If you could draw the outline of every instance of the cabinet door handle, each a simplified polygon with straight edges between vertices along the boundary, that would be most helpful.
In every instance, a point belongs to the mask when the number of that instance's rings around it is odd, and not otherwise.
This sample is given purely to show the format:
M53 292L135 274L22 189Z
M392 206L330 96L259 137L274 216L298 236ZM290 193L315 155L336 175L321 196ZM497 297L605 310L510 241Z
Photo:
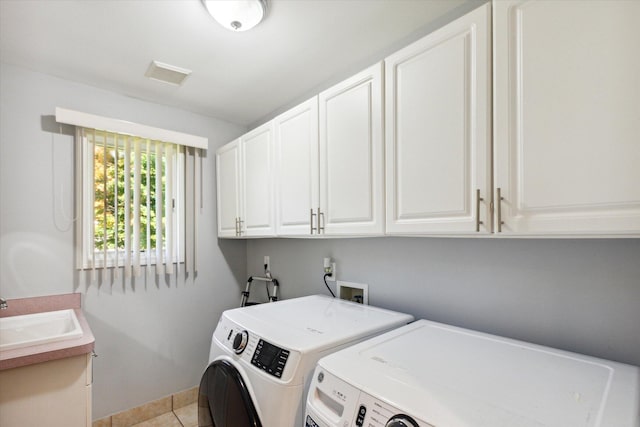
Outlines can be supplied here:
M501 188L497 188L496 201L497 199L497 230L498 232L502 232L502 225L504 225L504 221L502 221L501 210L501 203L504 199L505 198L501 196Z
M313 208L311 208L310 211L310 234L313 235L315 230L316 231L317 231L316 227L313 226L314 222L314 218L316 215L314 212Z
M485 224L480 219L480 202L485 200L484 199L480 197L480 189L477 189L476 194L476 232L480 232L480 225Z
M243 231L242 228L242 224L244 223L243 219L242 221L240 216L238 219L238 236L242 236Z
M235 236L238 236L239 232L238 231L238 222L239 218L237 217L235 217Z
M318 206L318 234L324 234L325 229L324 224L325 224L324 219L324 213L320 211L320 209Z

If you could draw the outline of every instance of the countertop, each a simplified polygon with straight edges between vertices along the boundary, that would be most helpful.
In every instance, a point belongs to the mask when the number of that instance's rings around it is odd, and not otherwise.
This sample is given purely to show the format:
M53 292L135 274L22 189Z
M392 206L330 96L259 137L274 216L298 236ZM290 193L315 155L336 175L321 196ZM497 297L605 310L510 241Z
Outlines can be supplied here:
M79 338L19 348L4 351L0 351L0 370L10 369L33 364L70 357L90 353L94 350L95 339L81 309L81 294L77 293L8 300L8 308L0 311L0 317L4 317L67 309L74 309L75 313L83 331L83 335Z

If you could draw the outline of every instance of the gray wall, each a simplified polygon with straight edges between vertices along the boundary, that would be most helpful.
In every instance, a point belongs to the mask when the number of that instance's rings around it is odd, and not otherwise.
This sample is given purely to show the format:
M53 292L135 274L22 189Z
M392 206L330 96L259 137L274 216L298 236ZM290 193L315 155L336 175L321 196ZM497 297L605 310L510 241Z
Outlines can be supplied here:
M240 286L246 279L245 242L215 240L215 149L243 133L246 128L172 108L145 102L1 63L0 74L0 294L7 299L76 292L83 292L83 308L96 339L95 379L93 391L94 419L197 385L207 362L211 335L223 310L238 305ZM204 163L204 209L201 219L199 250L201 257L200 269L196 278L174 277L168 282L151 277L133 284L118 279L113 283L92 284L74 269L72 214L72 137L59 132L52 118L56 106L112 117L208 137L210 149ZM158 90L173 90L159 83Z
M311 240L307 239L278 239L250 240L247 244L248 274L261 274L263 255L270 255L272 274L281 282L281 294L285 298L318 293L329 294L322 281L323 257L331 256L337 262L337 279L368 284L371 304L412 314L419 317L640 366L640 239L598 240L419 238L384 237L380 238Z

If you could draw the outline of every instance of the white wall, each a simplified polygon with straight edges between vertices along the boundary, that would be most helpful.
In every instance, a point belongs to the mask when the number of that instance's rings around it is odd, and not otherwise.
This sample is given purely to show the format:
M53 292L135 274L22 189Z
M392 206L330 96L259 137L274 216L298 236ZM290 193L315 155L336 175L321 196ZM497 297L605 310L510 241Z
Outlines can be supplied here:
M0 65L0 294L7 299L75 292L83 292L83 308L96 339L95 381L93 391L95 419L197 385L207 362L211 335L223 310L238 305L241 285L246 281L246 254L244 242L216 240L215 187L215 149L243 133L247 129L229 123L180 110L134 99L5 64ZM122 119L208 137L210 149L204 163L204 209L201 219L199 247L200 269L196 278L175 277L169 282L152 276L146 281L93 284L74 269L72 214L72 139L66 127L61 135L52 117L56 106ZM159 83L158 90L174 90Z
M640 366L640 239L567 240L563 239L516 239L410 238L386 237L380 238L311 240L307 239L270 239L249 241L247 247L248 273L253 275L261 272L264 254L270 256L272 274L280 281L281 295L286 298L318 293L329 294L322 281L323 257L332 256L337 263L337 277L342 280L369 284L370 304L410 313L419 318L424 318Z

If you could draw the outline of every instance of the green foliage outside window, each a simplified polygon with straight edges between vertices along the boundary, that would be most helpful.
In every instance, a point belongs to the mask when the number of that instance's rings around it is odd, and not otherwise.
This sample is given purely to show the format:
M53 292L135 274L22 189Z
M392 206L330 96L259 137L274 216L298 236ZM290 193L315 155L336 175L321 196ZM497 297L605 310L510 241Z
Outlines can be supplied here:
M96 144L94 148L94 246L96 251L104 251L106 245L106 250L125 250L125 156L123 147L118 147L117 163L115 147L107 147L106 154L103 146ZM141 165L140 188L136 190L140 192L140 245L138 251L155 250L156 246L156 172L156 153L141 152ZM130 156L130 212L129 217L131 230L133 230L134 198L134 156L132 152ZM163 157L161 175L163 201L165 196L165 160ZM115 197L116 183L118 196L117 207L117 233L116 230L116 208ZM148 193L150 197L150 204L147 208L147 197ZM161 226L165 227L165 219L163 214ZM136 250L132 246L134 241L130 241L131 250ZM148 237L151 246L147 249ZM117 170L117 184L116 181L116 168ZM147 182L147 170L149 175Z

